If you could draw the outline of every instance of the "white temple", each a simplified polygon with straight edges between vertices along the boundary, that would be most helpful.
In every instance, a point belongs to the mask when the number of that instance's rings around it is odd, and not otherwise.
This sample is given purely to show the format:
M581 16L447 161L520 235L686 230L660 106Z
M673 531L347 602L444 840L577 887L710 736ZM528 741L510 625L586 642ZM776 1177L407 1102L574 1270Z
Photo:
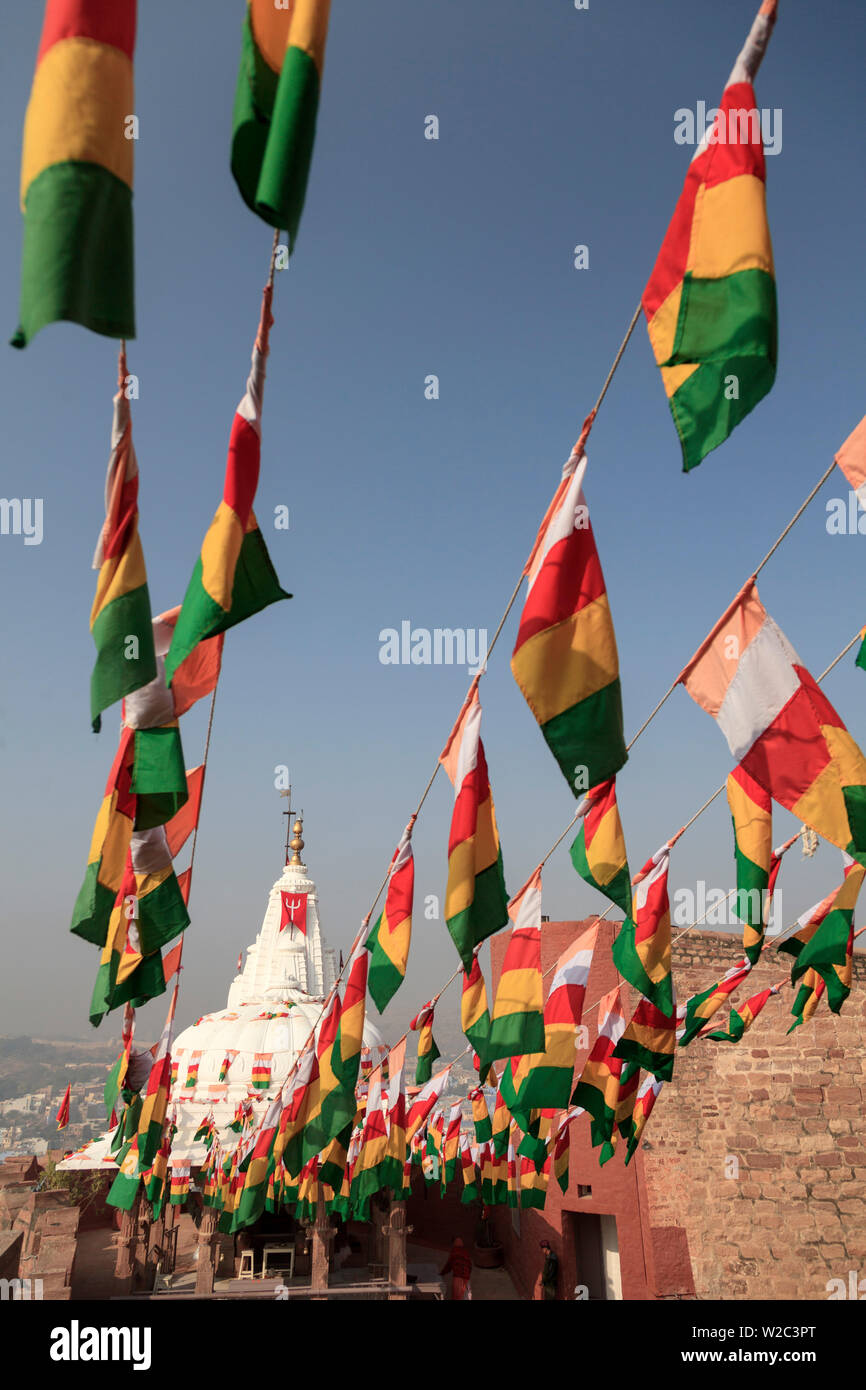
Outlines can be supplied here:
M262 925L254 942L247 947L246 961L230 985L226 1008L203 1016L179 1034L170 1050L176 1073L168 1111L175 1114L177 1128L170 1162L189 1162L194 1166L204 1161L206 1148L193 1140L197 1129L211 1113L224 1151L237 1145L238 1135L229 1130L239 1101L250 1098L257 1122L283 1083L299 1052L320 1017L322 1005L337 976L335 952L325 944L321 934L316 886L301 859L303 823L296 819L291 844L292 856L270 891ZM93 1166L103 1166L105 1145L99 1139L59 1166L92 1166L85 1160L93 1154ZM367 1021L364 1030L364 1045L372 1049L377 1062L383 1045L378 1031ZM280 925L284 915L304 925ZM268 1077L267 1086L253 1086L265 1073ZM222 1082L219 1075L227 1058L229 1063ZM253 1078L258 1063L261 1074Z

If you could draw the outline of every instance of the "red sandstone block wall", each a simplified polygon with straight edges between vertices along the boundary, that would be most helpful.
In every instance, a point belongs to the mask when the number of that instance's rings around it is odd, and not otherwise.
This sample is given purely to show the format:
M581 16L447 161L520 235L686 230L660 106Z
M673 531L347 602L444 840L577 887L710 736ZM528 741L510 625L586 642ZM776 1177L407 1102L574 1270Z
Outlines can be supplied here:
M651 1222L680 1225L687 1231L697 1293L700 1298L826 1299L828 1279L847 1278L851 1269L866 1277L866 1143L863 1114L866 1091L866 960L857 953L852 994L837 1018L824 1007L814 1020L786 1036L794 991L787 987L769 1003L739 1045L697 1041L678 1051L673 1084L663 1090L646 1132L643 1164ZM735 961L736 945L721 933L691 933L674 947L674 974L679 999L709 985ZM786 958L768 951L736 998L741 1000L786 976Z
M677 1053L673 1082L662 1090L638 1154L626 1170L621 1151L602 1169L589 1143L588 1120L573 1123L569 1188L564 1198L552 1179L544 1213L521 1212L521 1236L514 1234L509 1211L497 1207L496 1223L513 1279L525 1297L531 1297L540 1266L539 1239L549 1238L561 1259L561 1296L570 1297L582 1278L568 1213L612 1214L617 1222L623 1298L826 1298L829 1278L847 1279L851 1269L866 1279L866 1141L862 1116L866 1086L866 957L856 954L852 994L838 1018L826 1011L787 1037L793 991L788 987L769 1003L745 1038L735 1045L697 1040ZM680 1001L714 983L739 957L737 938L729 934L692 932L674 945L674 980ZM602 922L587 992L584 1018L591 1046L596 1034L597 999L617 983L609 952L617 924ZM545 923L542 932L542 966L545 971L589 923ZM737 1003L788 974L788 958L768 952L736 997ZM494 991L507 942L503 933L491 942ZM624 990L627 1013L635 1005L634 991ZM578 1183L592 1188L590 1197L577 1197ZM576 1076L587 1054L576 1052Z

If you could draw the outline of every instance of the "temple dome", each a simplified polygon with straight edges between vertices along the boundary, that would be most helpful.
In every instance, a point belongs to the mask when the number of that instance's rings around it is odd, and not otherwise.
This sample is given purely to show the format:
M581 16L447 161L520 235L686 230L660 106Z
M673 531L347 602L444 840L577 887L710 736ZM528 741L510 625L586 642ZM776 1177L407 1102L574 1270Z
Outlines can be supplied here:
M229 1128L240 1100L250 1097L257 1121L276 1094L321 1015L322 1006L338 975L333 950L325 945L320 928L316 887L301 859L301 822L295 821L294 855L272 887L259 933L248 949L243 968L230 984L226 1008L203 1016L179 1034L172 1047L172 1059L177 1071L171 1098L178 1128L172 1148L172 1158L197 1164L205 1159L205 1147L192 1136L211 1112L223 1149L236 1145L237 1137ZM366 1021L363 1044L378 1056L385 1051L378 1029ZM253 1069L257 1064L269 1069L268 1084L255 1088ZM223 1081L219 1076L227 1057L230 1061Z

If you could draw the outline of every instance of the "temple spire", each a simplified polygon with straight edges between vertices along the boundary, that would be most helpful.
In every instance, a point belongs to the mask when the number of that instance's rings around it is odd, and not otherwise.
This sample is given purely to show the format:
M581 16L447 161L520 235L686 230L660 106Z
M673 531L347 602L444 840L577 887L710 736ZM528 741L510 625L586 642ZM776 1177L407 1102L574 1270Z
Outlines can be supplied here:
M293 838L288 846L293 852L291 860L287 859L287 863L293 866L302 866L302 861L300 855L305 843L302 837L303 823L300 815L296 820L293 827Z
M291 793L292 795L291 783L288 788L281 791L280 796L288 799L288 807L282 814L286 816L287 820L286 831L285 858L285 863L289 864L289 843L292 811L291 806Z

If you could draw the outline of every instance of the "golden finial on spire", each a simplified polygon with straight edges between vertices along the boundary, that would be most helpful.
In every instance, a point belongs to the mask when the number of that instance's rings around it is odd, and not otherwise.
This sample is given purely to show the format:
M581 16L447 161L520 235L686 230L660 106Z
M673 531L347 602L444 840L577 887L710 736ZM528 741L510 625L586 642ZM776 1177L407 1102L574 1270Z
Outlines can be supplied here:
M301 865L300 853L304 846L304 841L302 837L303 824L300 815L295 821L293 828L293 838L290 843L289 847L293 852L292 857L288 862L292 865Z

